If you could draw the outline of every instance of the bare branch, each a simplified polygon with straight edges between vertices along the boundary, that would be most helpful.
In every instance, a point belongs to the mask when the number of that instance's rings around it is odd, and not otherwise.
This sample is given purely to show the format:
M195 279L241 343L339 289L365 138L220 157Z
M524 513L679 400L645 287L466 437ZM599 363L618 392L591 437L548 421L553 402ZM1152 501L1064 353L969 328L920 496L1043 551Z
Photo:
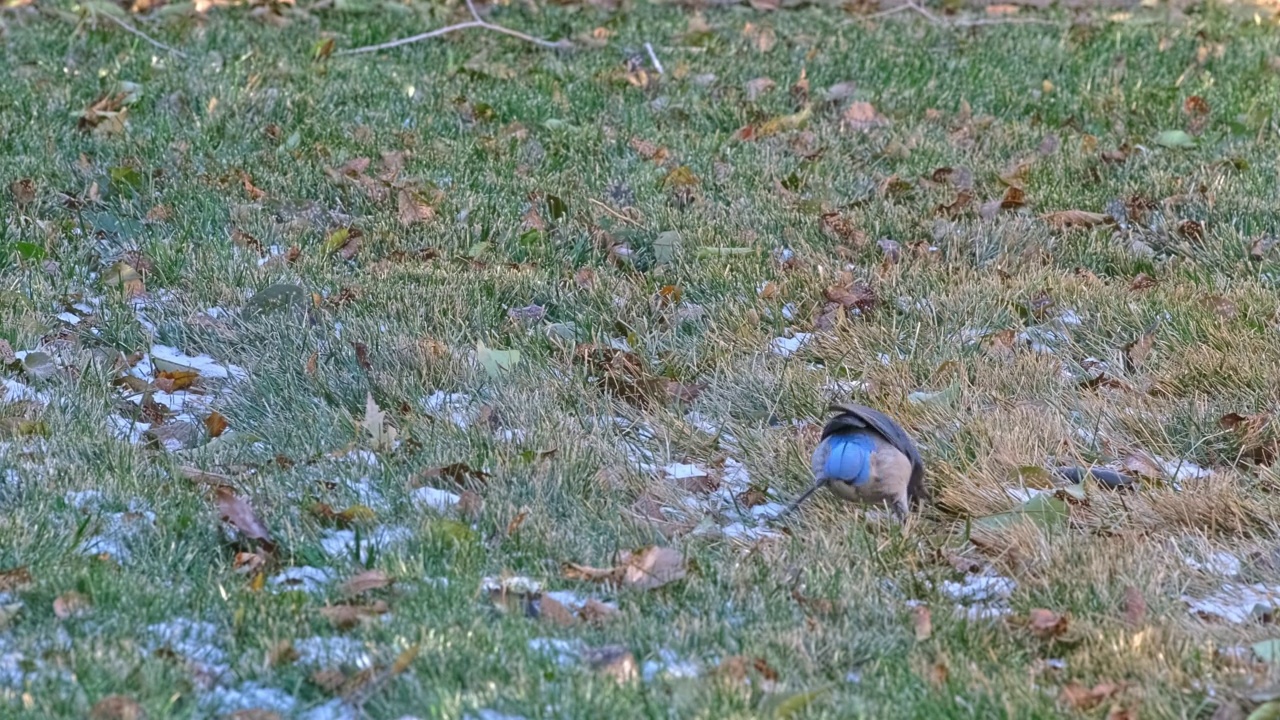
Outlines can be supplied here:
M568 40L551 41L536 37L499 25L486 21L480 14L472 0L464 0L473 20L459 23L416 35L383 43L336 51L333 55L349 55L376 52L426 40L453 32L473 28L480 28L507 35L540 46L555 49L565 49L573 46Z

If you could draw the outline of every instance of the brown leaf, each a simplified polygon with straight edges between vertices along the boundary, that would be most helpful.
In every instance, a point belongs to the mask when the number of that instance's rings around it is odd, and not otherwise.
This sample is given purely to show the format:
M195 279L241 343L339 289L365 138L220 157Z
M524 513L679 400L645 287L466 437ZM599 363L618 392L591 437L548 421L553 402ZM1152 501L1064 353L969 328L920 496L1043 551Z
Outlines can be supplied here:
M597 648L589 648L583 652L583 659L593 671L612 678L620 683L629 683L635 681L640 675L638 666L633 655L626 647L619 645L610 645Z
M1041 216L1050 226L1060 229L1076 227L1089 228L1114 222L1110 215L1090 212L1081 210L1068 210L1047 213Z
M431 221L437 216L434 208L419 195L411 190L401 188L397 194L397 217L400 224L405 227L420 223L426 223Z
M1239 313L1239 308L1233 301L1221 295L1213 294L1205 296L1201 300L1201 305L1221 318L1225 320L1232 320L1238 317Z
M561 627L569 627L577 624L579 619L573 611L550 595L543 595L538 601L538 617Z
M1167 474L1163 467L1145 453L1133 452L1123 458L1122 465L1127 472L1146 478L1162 480L1167 479Z
M254 511L247 501L235 494L233 490L224 486L215 489L215 502L220 513L221 520L229 523L237 530L247 538L260 541L265 545L271 545L270 535L265 525L259 520Z
M859 132L865 132L888 125L888 120L878 112L871 103L863 101L857 101L850 104L842 115L842 123L845 128Z
M1266 255L1280 242L1275 236L1267 235L1260 235L1252 239L1250 246L1249 254L1251 261L1260 262L1265 259Z
M1145 273L1139 273L1131 282L1129 288L1132 291L1138 291L1148 289L1156 286L1158 282L1155 278Z
M985 13L990 16L1004 16L1016 14L1020 11L1020 6L1011 4L994 4L985 6Z
M33 579L26 566L19 566L0 571L0 592L9 592L22 591L28 589L33 583Z
M229 425L225 417L217 411L213 411L205 418L204 423L206 430L211 438L215 438L220 436L228 429Z
M233 559L233 569L238 573L244 575L250 575L256 573L264 567L267 561L267 557L259 552L242 552L236 553Z
M1144 623L1146 612L1146 603L1142 593L1139 589L1133 586L1129 586L1125 589L1124 600L1124 612L1125 622L1131 627L1139 627Z
M1061 144L1060 140L1057 135L1051 134L1047 134L1042 140L1037 150L1038 154L1045 157L1055 154L1058 150Z
M618 608L600 601L594 598L589 598L579 610L578 613L582 620L589 623L598 625L613 619L621 614Z
M91 603L88 597L76 591L70 591L56 598L53 603L53 610L57 618L63 620L87 613L91 607Z
M1138 338L1124 346L1127 360L1131 363L1134 368L1141 367L1149 356L1154 346L1155 332L1153 330L1142 333Z
M848 217L835 212L830 212L822 215L820 219L820 228L831 238L856 248L860 248L866 245L869 239L866 233L857 228L856 224Z
M1000 209L1015 209L1026 205L1026 196L1025 192L1022 188L1015 186L1008 186L1000 202Z
M1091 688L1085 686L1077 682L1072 682L1062 688L1059 699L1074 710L1088 711L1109 699L1120 691L1121 687L1117 684L1105 682L1099 683Z
M1202 243L1205 238L1205 223L1195 220L1188 219L1181 222L1178 226L1178 231L1181 236L1192 242Z
M396 581L384 571L375 569L360 572L347 580L340 586L340 591L344 596L353 597L375 590L382 589L390 586Z
M144 709L135 699L122 695L110 695L102 698L93 705L89 712L89 720L144 720L148 717Z
M254 185L251 176L242 169L237 172L243 188L252 201L257 201L263 199L267 193Z
M912 610L913 624L915 637L917 641L922 641L926 640L931 636L932 630L931 613L929 607L924 605L917 605Z
M754 102L759 96L764 94L776 87L776 83L771 79L767 77L757 77L747 82L744 86L748 101Z
M964 189L958 192L954 200L949 204L938 205L935 209L935 214L944 216L953 219L965 211L971 203L974 197L971 191Z
M336 605L319 608L318 613L330 622L336 629L343 630L355 627L362 621L368 621L379 617L389 612L389 607L386 602L379 600L367 605Z
M338 669L334 668L323 668L312 672L308 679L312 684L330 694L337 694L346 684L348 679L345 673Z
M1026 627L1033 635L1043 640L1048 640L1062 636L1067 631L1069 624L1069 616L1044 609L1033 609L1028 613Z
M454 463L446 466L427 469L418 474L410 484L415 488L428 484L428 480L439 478L447 479L460 486L466 486L470 481L483 485L488 482L489 474L471 467L466 463Z
M837 303L846 308L856 310L861 313L869 312L875 308L879 300L873 289L861 282L855 282L851 287L830 286L824 292L824 297L830 302Z
M658 146L651 142L642 139L638 137L632 137L628 143L629 147L637 153L642 159L651 161L657 164L662 164L667 158L669 153L666 148Z
M706 385L701 383L684 383L673 380L668 380L665 384L665 390L669 398L678 402L685 403L693 403L706 387Z
M610 583L638 590L651 590L686 577L687 571L682 556L674 549L656 546L650 546L633 551L623 551L619 553L617 566L610 568L598 568L566 562L561 568L565 578Z
M31 178L22 178L11 183L9 187L14 203L19 206L23 206L35 201L37 195L35 183Z
M575 272L574 278L574 282L581 288L588 290L592 289L595 285L596 281L596 274L593 269L584 267Z

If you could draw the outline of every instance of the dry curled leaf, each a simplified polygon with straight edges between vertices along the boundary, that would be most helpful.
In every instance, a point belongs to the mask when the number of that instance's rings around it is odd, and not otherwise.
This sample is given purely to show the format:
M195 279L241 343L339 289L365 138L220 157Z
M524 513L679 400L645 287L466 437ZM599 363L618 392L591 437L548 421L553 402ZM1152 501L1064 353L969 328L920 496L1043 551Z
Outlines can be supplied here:
M89 720L146 720L147 714L144 709L135 699L122 695L110 695L102 698L93 705L89 712Z
M330 622L336 629L343 630L353 628L362 621L367 621L389 613L389 607L386 602L379 600L367 605L336 605L319 608L318 613Z
M1078 227L1083 228L1089 228L1101 225L1110 224L1114 222L1110 215L1079 210L1066 210L1047 213L1040 217L1054 228L1063 229Z
M1073 709L1083 711L1089 710L1099 705L1114 696L1121 690L1121 686L1114 683L1105 682L1099 683L1091 688L1076 682L1072 682L1062 688L1059 699Z
M227 522L248 539L256 540L267 546L271 545L270 534L266 527L258 518L248 502L236 494L230 487L220 486L215 489L215 501L222 521Z
M686 578L687 572L683 557L675 549L657 546L649 546L633 551L621 551L618 556L618 564L611 568L598 568L570 563L565 563L562 568L563 575L570 579L609 583L637 590L650 590Z
M932 632L931 612L928 606L922 605L917 605L912 610L912 618L915 637L917 641L927 640L931 636Z
M879 300L874 290L862 282L856 282L849 287L831 286L824 291L824 297L829 302L836 303L843 307L863 313L869 312L875 308Z
M348 597L352 597L372 591L389 587L394 583L394 579L384 571L375 569L360 572L342 583L340 590L342 594Z
M1126 587L1124 598L1124 615L1126 623L1131 627L1138 627L1142 625L1145 619L1146 611L1146 603L1142 593L1139 589L1133 586Z
M56 617L63 620L87 613L92 605L88 597L76 591L70 591L56 598L53 603L53 610Z
M1050 610L1037 608L1030 611L1026 620L1026 629L1038 638L1045 640L1054 639L1065 634L1069 626L1069 615L1061 614Z

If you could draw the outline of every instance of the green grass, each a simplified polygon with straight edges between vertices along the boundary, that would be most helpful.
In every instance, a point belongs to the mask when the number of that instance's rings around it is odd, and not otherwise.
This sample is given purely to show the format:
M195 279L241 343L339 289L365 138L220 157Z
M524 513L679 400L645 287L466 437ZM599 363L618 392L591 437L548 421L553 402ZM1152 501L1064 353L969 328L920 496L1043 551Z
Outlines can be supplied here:
M239 8L139 25L189 57L169 56L106 21L76 24L51 9L0 14L0 180L30 179L33 199L11 187L0 226L0 335L15 349L48 351L58 369L42 380L12 364L2 376L46 392L48 403L0 403L0 569L26 567L33 580L0 594L18 612L0 623L0 717L83 717L105 695L129 695L153 717L207 717L219 691L252 682L294 697L299 713L335 698L311 677L323 663L267 661L281 642L349 637L384 667L413 645L418 657L361 705L369 717L460 718L487 709L528 717L1103 717L1127 709L1148 717L1209 717L1275 678L1265 662L1226 663L1220 651L1277 635L1274 627L1194 619L1180 596L1207 597L1225 581L1179 558L1226 550L1244 561L1240 582L1278 584L1276 474L1241 458L1264 441L1219 427L1220 416L1273 412L1280 373L1276 294L1280 252L1249 258L1255 238L1278 232L1280 41L1275 25L1204 6L1173 18L1153 11L1123 22L1042 14L1052 24L938 28L907 14L873 23L823 8L763 14L740 7L706 11L707 32L675 8L493 7L490 19L543 37L578 37L579 50L559 54L488 32L462 33L380 54L311 59L320 39L352 48L458 21L461 10L405 3L373 11L287 11L279 28ZM737 519L733 508L710 509L703 493L671 538L630 511L641 497L676 506L689 494L630 460L625 441L652 453L652 464L744 462L753 487L785 502L809 484L808 460L827 400L855 398L897 416L921 444L935 501L906 532L823 494L787 522L791 535L749 544L707 532ZM161 343L243 367L248 377L232 385L200 380L233 432L177 453L130 443L109 430L107 417L137 412L118 385L119 359ZM1138 450L1212 469L1211 479L1148 483L1125 497L1096 491L1056 530L1021 526L968 538L966 519L1009 510L1016 468L1053 462L1118 464ZM315 593L275 591L238 572L207 487L184 478L182 466L220 472L255 509L277 544L266 578L292 566L323 566L335 579ZM1071 614L1065 638L1043 641L1013 622L957 617L941 583L960 579L949 552L1013 580L1012 618L1039 607ZM501 612L480 590L482 578L508 573L617 603L618 618L564 627L519 611ZM618 591L561 578L561 562L608 566L615 551L658 543L687 554L690 576L656 591ZM673 654L700 674L623 682L530 648L535 638L627 647L640 665ZM644 366L639 399L607 393L568 342L546 332L572 323L579 344L626 341ZM434 220L403 226L394 187L381 199L325 173L363 156L374 178L385 153L404 152L402 180L434 208ZM340 599L339 582L369 566L393 576L388 619L337 630L317 610ZM424 471L455 462L489 472L472 515L421 509L410 498ZM399 527L402 541L363 555L324 552L334 526L307 508L370 506L359 536ZM123 132L77 129L77 113L124 82L140 86ZM858 280L872 287L880 304L820 330L825 288ZM282 282L318 295L306 312L245 317L249 294ZM403 441L371 466L347 454L371 445L360 423L371 393ZM1059 232L1039 216L1055 210L1115 211L1129 204L1128 224ZM1025 159L1028 207L983 220L977 207L1004 194L1000 176ZM952 220L935 212L959 191L927 180L941 166L971 171L973 204ZM800 111L805 101L788 90L804 74L812 113L805 125L746 142L737 131ZM1160 147L1157 134L1190 125L1183 103L1198 95L1212 108L1193 148ZM164 652L149 626L180 620L210 623L211 637ZM146 321L104 277L121 258L143 274ZM716 677L715 664L731 655L763 659L777 679ZM1123 685L1098 706L1081 710L1059 696L1069 683ZM652 42L667 73L629 82L624 61ZM468 396L466 428L422 404L436 390ZM869 101L888 123L861 133L841 123L844 105ZM493 377L475 359L477 344L521 353L514 367ZM350 225L363 233L353 260L325 251L330 232ZM1149 357L1129 368L1123 348L1159 318ZM770 341L793 331L818 333L790 359L769 352ZM118 537L126 553L104 560L80 549L93 536ZM88 599L86 614L60 620L53 602L73 591ZM655 377L703 386L691 403L669 399ZM916 639L909 599L932 607L932 635ZM867 239L847 243L822 228L829 211ZM1111 386L1086 389L1088 357L1107 362ZM299 255L265 263L237 234ZM743 84L761 76L778 86L750 102ZM690 191L663 181L682 165L697 179ZM1137 588L1147 612L1126 621L1125 597ZM639 156L632 138L666 149L662 163ZM599 26L610 31L606 46L587 49L580 38ZM854 96L826 104L825 89L853 81ZM511 320L507 310L538 304L543 320ZM901 262L886 263L878 239L900 243ZM737 441L699 431L692 410ZM777 35L768 53L753 39L762 25ZM1178 232L1182 220L1204 222L1203 238ZM626 243L631 260L614 263L609 244ZM1044 292L1054 303L1040 315L1026 309ZM215 680L190 660L228 666ZM1099 157L1124 145L1132 150L1119 164ZM680 289L678 304L658 299L665 285ZM1140 272L1159 284L1131 290ZM618 416L649 430L628 434ZM1210 295L1235 304L1220 315Z

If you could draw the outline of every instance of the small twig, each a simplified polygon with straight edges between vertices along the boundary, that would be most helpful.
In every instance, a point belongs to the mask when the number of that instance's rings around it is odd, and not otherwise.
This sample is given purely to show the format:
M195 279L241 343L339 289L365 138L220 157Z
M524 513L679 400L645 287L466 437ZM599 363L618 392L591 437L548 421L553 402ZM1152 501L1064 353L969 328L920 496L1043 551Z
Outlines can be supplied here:
M949 27L968 27L1019 24L1054 25L1061 24L1056 21L1044 18L1022 17L976 18L970 19L960 18L949 21L941 18L923 6L912 0L889 9L858 17L856 21L867 21L907 12L913 12L920 15L934 25Z
M664 74L664 70L660 60L659 60L653 47L650 42L645 42L644 46L648 54L657 73L660 75Z
M422 41L457 31L473 28L480 28L511 36L540 46L555 49L564 49L572 46L568 40L550 41L536 37L486 21L479 13L472 0L466 0L466 4L472 16L473 20L456 24L408 37L383 43L336 51L333 55L347 55L367 53L390 49Z
M106 18L110 20L126 31L140 38L155 47L164 50L177 56L183 58L188 57L185 53L161 42L149 36L136 28L126 21L107 13L96 13L97 16Z
M608 214L617 219L637 227L643 227L642 223L615 210L604 203L593 198L588 198L588 201L603 210Z

